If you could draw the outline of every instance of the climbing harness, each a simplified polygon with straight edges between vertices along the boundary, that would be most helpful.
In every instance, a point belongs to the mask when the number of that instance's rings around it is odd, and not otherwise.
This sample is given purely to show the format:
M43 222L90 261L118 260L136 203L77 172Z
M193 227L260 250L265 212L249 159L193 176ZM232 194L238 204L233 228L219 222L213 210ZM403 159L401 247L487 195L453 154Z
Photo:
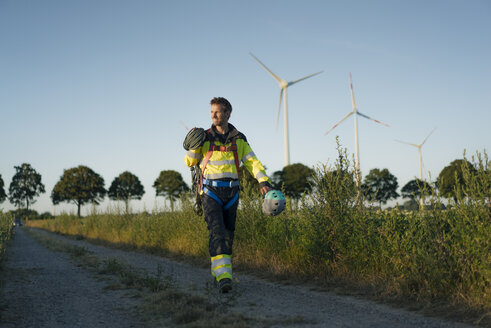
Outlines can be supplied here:
M212 198L216 201L226 210L233 206L240 196L238 191L234 196L229 202L225 203L214 193L208 188L205 186L222 187L227 187L231 188L239 185L239 180L225 181L221 181L205 179L203 177L205 169L214 151L228 152L231 151L233 152L237 173L239 179L239 168L240 164L237 149L237 145L235 141L233 141L231 146L221 146L215 145L213 141L210 141L210 145L209 149L202 162L200 182L199 185L199 190L205 194Z

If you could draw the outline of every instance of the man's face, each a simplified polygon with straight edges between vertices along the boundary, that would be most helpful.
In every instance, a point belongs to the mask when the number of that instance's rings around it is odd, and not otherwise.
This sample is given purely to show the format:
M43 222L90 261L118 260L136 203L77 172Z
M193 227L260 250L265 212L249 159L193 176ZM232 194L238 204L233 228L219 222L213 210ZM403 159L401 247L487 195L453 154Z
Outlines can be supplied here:
M230 117L231 112L225 110L220 104L212 104L211 107L211 118L214 126L223 126L227 124Z

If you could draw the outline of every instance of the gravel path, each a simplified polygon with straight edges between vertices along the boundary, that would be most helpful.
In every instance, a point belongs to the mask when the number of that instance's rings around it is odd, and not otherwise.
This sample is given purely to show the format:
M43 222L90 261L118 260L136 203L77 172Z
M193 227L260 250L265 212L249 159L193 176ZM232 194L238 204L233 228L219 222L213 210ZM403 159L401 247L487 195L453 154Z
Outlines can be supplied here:
M134 300L124 296L125 291L108 291L104 289L105 283L92 278L88 272L72 264L68 255L58 252L51 251L41 246L31 238L20 228L16 228L14 237L7 249L7 257L2 274L4 284L1 291L0 306L0 327L16 328L31 327L48 327L52 328L65 327L142 327L136 317L131 314L136 305Z
M155 273L160 266L163 276L171 276L178 287L187 292L198 294L207 298L220 297L233 303L231 310L253 318L265 318L275 326L281 327L287 323L289 327L470 327L465 325L422 316L418 314L368 301L346 296L339 296L331 293L311 291L306 286L287 286L265 281L242 274L234 275L237 280L233 294L226 296L220 296L209 289L210 274L209 269L200 268L156 256L107 248L44 232L71 244L85 247L101 258L116 258L147 272ZM135 321L117 308L129 308L129 300L116 292L104 292L100 283L91 278L82 270L70 264L68 257L62 254L50 252L32 241L21 229L17 229L13 244L8 251L9 259L6 264L8 271L22 270L28 272L23 279L17 278L5 285L2 298L9 304L8 311L16 314L13 318L22 322L18 327L63 327L67 322L72 327L135 327Z

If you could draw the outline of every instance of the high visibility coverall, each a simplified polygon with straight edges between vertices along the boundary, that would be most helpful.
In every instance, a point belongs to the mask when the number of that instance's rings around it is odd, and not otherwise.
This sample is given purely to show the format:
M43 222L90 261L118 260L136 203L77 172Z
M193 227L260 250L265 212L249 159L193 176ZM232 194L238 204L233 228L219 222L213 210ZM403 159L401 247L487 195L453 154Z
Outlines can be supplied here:
M190 167L200 163L201 170L204 160L212 145L221 146L224 151L213 151L206 165L203 175L203 188L206 192L202 192L202 201L205 218L209 232L209 251L211 259L211 271L217 281L226 278L232 279L232 269L231 258L235 227L238 199L234 200L239 194L237 165L233 151L226 151L225 147L230 148L234 143L238 146L236 151L239 160L259 183L261 188L264 184L270 186L270 181L261 162L257 158L247 141L246 137L236 129L233 125L229 124L229 132L224 135L218 134L213 126L206 132L206 138L203 146L197 149L187 151L184 161L186 165Z

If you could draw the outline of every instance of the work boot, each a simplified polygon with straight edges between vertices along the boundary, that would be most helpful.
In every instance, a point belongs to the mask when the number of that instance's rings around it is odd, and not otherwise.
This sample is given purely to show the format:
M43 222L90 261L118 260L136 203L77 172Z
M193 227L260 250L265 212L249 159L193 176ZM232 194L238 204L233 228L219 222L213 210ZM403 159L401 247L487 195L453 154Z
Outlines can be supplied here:
M227 293L232 290L232 280L228 278L224 278L219 281L219 289L221 293Z

